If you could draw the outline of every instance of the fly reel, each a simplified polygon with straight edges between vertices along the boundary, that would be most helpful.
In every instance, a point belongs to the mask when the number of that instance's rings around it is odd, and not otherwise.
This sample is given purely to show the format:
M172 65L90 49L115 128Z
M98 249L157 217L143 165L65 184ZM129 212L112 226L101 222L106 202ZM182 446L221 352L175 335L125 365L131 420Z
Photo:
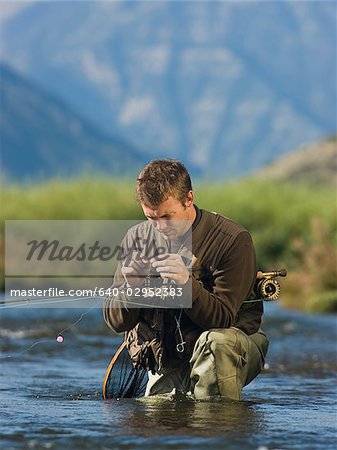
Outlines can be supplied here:
M252 299L261 299L267 301L273 301L277 300L279 296L281 291L281 286L276 277L285 277L287 274L287 270L283 269L279 271L264 272L260 271L258 272L254 288Z
M257 293L256 291L258 297L264 299L262 300L270 301L277 300L280 294L281 288L281 287L278 281L274 279L263 279L258 282L256 289Z

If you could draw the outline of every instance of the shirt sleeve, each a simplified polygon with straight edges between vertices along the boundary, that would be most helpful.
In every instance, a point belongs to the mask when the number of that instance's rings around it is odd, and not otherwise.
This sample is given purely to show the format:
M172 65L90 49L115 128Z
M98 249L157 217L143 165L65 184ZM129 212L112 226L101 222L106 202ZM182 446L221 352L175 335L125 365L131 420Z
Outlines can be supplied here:
M127 283L122 274L121 269L122 265L120 261L118 261L117 269L114 276L113 283L110 289L115 291L119 291L117 295L107 295L104 300L103 307L103 316L105 321L110 328L117 333L119 333L131 330L138 322L141 308L132 307L132 299L126 295L127 287ZM127 245L128 239L128 234L121 244L121 248L126 249L130 247Z
M250 234L246 231L241 231L232 244L225 252L218 266L213 273L214 285L212 293L204 288L198 280L192 276L191 282L192 286L192 307L184 309L185 312L190 319L201 328L205 330L213 328L228 328L233 325L236 316L243 302L249 295L253 287L256 277L256 260L254 248Z

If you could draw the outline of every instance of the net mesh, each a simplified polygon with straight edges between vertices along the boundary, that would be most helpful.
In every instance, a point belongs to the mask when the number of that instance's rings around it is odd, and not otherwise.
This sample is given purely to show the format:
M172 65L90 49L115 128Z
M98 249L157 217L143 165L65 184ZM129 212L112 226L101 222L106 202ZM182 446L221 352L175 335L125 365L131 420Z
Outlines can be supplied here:
M109 399L128 398L135 398L144 396L146 387L148 380L148 374L146 369L142 368L134 368L127 350L125 345L109 369L110 373L108 375L105 386L105 398Z

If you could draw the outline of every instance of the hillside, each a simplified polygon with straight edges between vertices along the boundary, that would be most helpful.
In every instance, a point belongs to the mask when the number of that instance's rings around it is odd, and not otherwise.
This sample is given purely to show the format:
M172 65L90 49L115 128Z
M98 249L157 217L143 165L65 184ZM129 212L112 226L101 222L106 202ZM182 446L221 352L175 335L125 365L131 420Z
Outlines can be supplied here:
M17 10L2 21L1 59L22 74L61 98L83 117L151 157L160 156L183 158L189 164L196 164L209 178L222 180L251 172L279 156L306 143L314 142L336 131L336 81L335 77L336 31L336 8L334 2L303 2L289 1L267 2L195 2L101 1L97 2L33 2Z
M0 65L1 86L0 131L1 153L1 171L5 179L16 180L40 178L41 179L67 175L75 175L85 171L90 173L103 172L113 175L123 175L134 174L146 161L145 157L121 140L108 136L88 121L72 111L66 103L18 75L4 65Z
M331 138L297 150L291 153L284 155L258 172L257 176L266 179L270 179L282 181L301 181L312 184L330 184L337 187L337 136Z

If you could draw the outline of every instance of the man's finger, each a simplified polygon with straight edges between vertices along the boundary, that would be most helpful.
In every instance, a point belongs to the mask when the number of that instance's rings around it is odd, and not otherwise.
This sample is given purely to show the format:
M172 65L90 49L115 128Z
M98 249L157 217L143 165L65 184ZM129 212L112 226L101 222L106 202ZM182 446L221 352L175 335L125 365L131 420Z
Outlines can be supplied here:
M181 257L180 256L176 254L166 253L159 255L150 259L150 263L153 264L156 262L160 262L170 260L168 259L178 260L176 259Z
M183 274L179 273L172 273L164 272L159 275L164 279L169 279L175 281L177 285L181 286L187 283L187 282L189 278L189 274L186 274L186 276Z
M154 261L151 265L154 267L156 267L166 265L176 265L180 263L180 260L175 259L171 258L169 258L167 259L158 261Z
M168 272L169 273L181 273L183 272L180 267L172 266L171 265L169 266L157 267L157 272L162 273Z
M132 261L128 264L127 265L123 265L123 268L129 268L135 270L139 270L144 268L146 266L142 264L141 265L138 261L134 260L130 260Z
M138 273L134 268L126 266L125 265L122 269L122 272L125 274L131 274Z

